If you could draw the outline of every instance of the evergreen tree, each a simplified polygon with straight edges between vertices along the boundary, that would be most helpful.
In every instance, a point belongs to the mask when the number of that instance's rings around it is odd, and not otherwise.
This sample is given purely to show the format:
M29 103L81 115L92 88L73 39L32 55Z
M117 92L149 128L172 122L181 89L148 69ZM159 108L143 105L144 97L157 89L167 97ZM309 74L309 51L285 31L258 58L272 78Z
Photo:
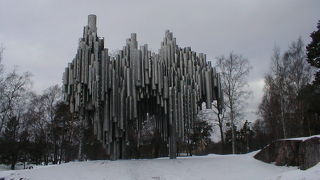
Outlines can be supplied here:
M196 151L198 153L203 153L208 145L211 141L210 137L213 130L212 129L212 125L207 122L206 120L202 120L198 118L197 119L194 123L194 127L192 132L190 136L191 142L191 149Z
M308 85L300 91L298 98L301 104L302 108L302 110L303 118L301 119L303 124L303 136L309 136L313 135L320 134L320 89L315 85Z
M307 53L307 60L310 64L312 66L316 68L317 68L317 70L315 76L315 84L320 85L320 22L319 20L317 27L318 28L316 31L312 32L310 36L312 39L312 40L308 46L306 47Z
M312 66L316 68L315 78L312 84L310 84L305 87L299 92L299 96L298 98L301 104L303 117L302 119L303 123L304 136L308 136L320 133L320 103L319 105L320 99L320 20L317 26L317 30L311 33L310 37L312 38L311 42L306 47L307 60L310 64Z

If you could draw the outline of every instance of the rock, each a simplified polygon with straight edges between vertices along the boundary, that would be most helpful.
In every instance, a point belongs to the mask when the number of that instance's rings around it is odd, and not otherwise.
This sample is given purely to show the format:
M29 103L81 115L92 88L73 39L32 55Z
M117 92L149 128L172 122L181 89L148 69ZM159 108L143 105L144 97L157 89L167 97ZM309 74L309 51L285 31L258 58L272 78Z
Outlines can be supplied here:
M304 170L309 168L317 164L320 160L320 136L311 136L313 137L301 138L283 139L275 141L270 144L258 152L254 157L259 160L269 163L273 162L279 166L299 166L300 169Z
M304 170L309 168L315 165L319 162L320 162L320 137L313 137L311 138L301 142L299 148L299 168Z

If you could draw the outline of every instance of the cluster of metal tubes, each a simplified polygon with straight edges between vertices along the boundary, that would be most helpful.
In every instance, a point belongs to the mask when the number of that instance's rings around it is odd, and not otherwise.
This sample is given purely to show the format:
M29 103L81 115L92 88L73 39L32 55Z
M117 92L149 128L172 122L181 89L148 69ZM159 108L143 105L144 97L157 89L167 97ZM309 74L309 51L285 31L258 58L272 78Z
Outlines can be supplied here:
M155 126L160 133L164 141L168 143L170 158L176 158L177 141L186 141L188 132L192 130L194 121L204 102L206 103L206 108L212 108L212 102L217 99L218 109L222 109L223 96L222 94L219 74L206 59L206 55L192 51L190 47L181 48L176 44L176 40L171 32L166 31L159 53L150 52L147 45L139 46L134 33L127 39L126 44L115 56L110 57L108 50L104 45L104 39L97 36L96 15L88 15L88 25L84 27L83 36L80 40L78 49L75 57L65 70L63 78L65 101L69 104L71 112L77 115L84 125L92 124L94 135L104 146L111 159L119 159L126 158L126 150L128 143L129 129L134 127L137 133L142 129L142 122L146 117L146 113L155 115ZM129 126L133 123L137 126ZM140 140L138 135L138 145Z

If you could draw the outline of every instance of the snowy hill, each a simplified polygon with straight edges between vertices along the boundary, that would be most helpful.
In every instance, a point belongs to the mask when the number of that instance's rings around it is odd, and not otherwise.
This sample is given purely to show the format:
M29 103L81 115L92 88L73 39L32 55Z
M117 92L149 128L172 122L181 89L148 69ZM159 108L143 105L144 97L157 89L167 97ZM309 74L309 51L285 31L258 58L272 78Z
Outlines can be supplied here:
M44 166L39 166L29 170L0 171L0 179L5 176L5 180L70 180L74 179L81 180L154 180L210 180L214 179L233 180L259 180L263 179L278 180L289 179L287 180L300 179L313 180L320 179L320 164L306 171L302 171L294 167L281 167L259 161L253 158L254 153L240 155L217 155L199 156L180 158L173 160L166 158L142 160L127 160L111 161L105 160L81 162L73 162L60 165Z

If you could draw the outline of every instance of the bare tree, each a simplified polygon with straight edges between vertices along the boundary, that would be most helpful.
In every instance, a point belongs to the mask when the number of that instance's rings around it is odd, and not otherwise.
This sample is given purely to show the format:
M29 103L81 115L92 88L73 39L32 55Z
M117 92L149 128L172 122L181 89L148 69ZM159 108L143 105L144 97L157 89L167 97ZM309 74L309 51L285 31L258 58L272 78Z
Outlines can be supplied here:
M223 154L224 150L225 142L224 131L226 115L226 109L224 108L221 109L223 110L219 112L217 103L213 103L213 113L215 117L216 115L216 120L215 118L216 123L215 126L216 124L219 128L221 141L221 151Z
M231 52L228 57L222 56L217 58L217 67L221 74L222 88L224 93L224 97L226 110L227 115L230 122L232 134L232 153L235 154L235 122L241 120L243 113L243 104L245 99L250 93L250 91L246 89L247 85L248 87L247 78L252 67L250 65L248 60L240 55Z
M45 134L45 139L46 143L50 143L53 144L53 162L55 165L58 161L58 156L59 152L58 152L60 148L62 143L60 139L58 137L53 129L55 129L57 125L54 121L56 113L57 104L62 101L62 91L59 85L54 85L44 90L43 95L42 93L41 98L43 102L45 113L44 112L45 120L46 124L47 124L46 128L47 130ZM49 156L49 150L47 150L48 155L46 156Z
M44 101L44 104L46 109L48 121L53 121L55 113L55 109L54 109L58 103L62 101L62 91L59 85L54 85L44 90L42 97Z
M20 111L21 107L24 102L25 101L23 101L26 95L29 90L31 83L31 79L30 81L31 74L27 72L20 74L18 73L16 67L12 72L5 74L4 72L4 68L2 64L3 56L4 49L2 45L0 45L0 133L2 132L7 120L13 117L13 116L17 116L20 115Z
M4 150L4 156L9 155L7 160L11 165L11 169L14 169L17 162L21 156L23 147L21 146L26 142L27 136L27 132L25 129L25 122L24 115L26 111L27 103L27 95L29 90L29 86L31 82L29 73L25 73L21 75L14 71L6 75L3 82L1 102L0 109L1 107L0 116L0 132L4 139L3 144L9 143L6 145L1 145Z
M0 43L0 83L2 81L3 77L3 72L4 74L3 70L4 68L2 62L3 55L4 49L4 48Z
M310 82L311 78L311 69L305 58L304 45L300 37L298 40L291 43L288 50L281 54L279 48L275 48L271 60L271 72L265 76L265 90L263 100L259 107L259 114L266 122L270 134L275 138L272 139L285 138L294 136L298 136L299 132L302 131L299 127L303 119L301 103L297 99L300 90Z
M4 74L2 61L4 49L2 45L0 45L0 134L2 131L2 129L4 122L3 116L6 110L5 111L4 100L5 85L4 82Z
M274 88L273 89L270 96L273 96L274 98L273 100L279 99L279 105L278 105L280 112L280 118L282 127L283 137L284 138L288 137L287 136L285 118L285 112L284 112L287 108L287 103L285 100L286 93L285 86L289 82L285 82L289 79L285 76L288 76L289 72L289 65L290 61L287 60L290 58L281 58L280 52L279 48L275 47L273 56L271 58L272 62L272 66L271 67L273 75L272 74L266 77L267 78L266 83L268 83L270 88ZM277 98L274 97L277 96Z
M20 108L25 101L24 101L29 90L31 86L31 79L30 81L31 74L27 72L22 74L22 75L19 74L15 68L11 73L8 73L5 77L1 86L1 90L0 121L0 132L3 132L2 131L7 119L9 119L20 114Z
M60 87L58 85L54 85L44 90L42 94L38 95L34 93L30 93L29 96L30 100L28 104L28 108L27 112L25 116L31 128L30 136L35 144L41 144L42 146L39 155L44 159L37 159L37 161L43 161L47 164L51 158L54 164L61 160L62 148L63 138L60 138L57 129L59 129L61 125L61 122L56 120L57 112L58 105L62 99L62 95Z

